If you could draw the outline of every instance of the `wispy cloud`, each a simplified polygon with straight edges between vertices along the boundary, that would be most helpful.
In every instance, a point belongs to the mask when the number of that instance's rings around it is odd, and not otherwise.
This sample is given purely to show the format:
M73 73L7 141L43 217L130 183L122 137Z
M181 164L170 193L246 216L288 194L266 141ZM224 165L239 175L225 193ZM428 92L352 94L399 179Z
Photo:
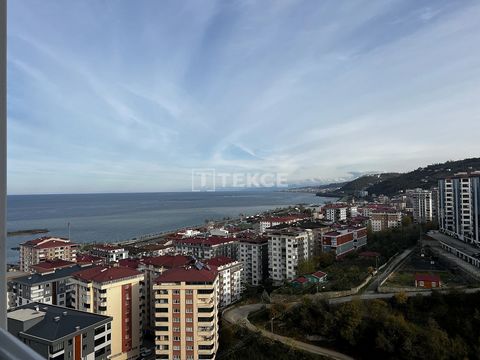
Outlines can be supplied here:
M37 3L20 0L9 5L8 43L9 189L11 193L41 192L182 190L190 187L190 169L204 167L232 171L279 171L288 173L290 180L349 177L351 172L408 170L435 161L478 155L480 64L480 22L480 6L474 0L448 1L303 1L238 1L168 2L144 1L139 4L124 0L112 2L81 1ZM461 128L468 129L459 138L451 135Z

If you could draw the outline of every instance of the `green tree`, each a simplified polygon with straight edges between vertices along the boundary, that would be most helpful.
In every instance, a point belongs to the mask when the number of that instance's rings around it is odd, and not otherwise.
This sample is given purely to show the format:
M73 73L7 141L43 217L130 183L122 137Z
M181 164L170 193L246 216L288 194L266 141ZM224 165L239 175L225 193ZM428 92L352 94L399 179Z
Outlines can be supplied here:
M355 345L356 343L357 336L356 336L358 329L363 317L363 310L362 303L357 300L351 302L340 305L336 311L334 316L338 331L338 335L346 342L351 345Z

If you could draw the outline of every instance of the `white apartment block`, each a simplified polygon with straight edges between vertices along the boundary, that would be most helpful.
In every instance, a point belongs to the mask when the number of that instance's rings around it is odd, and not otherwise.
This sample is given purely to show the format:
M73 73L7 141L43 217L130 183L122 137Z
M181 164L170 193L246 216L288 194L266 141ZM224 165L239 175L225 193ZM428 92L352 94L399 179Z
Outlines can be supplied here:
M296 228L283 228L285 229L273 230L268 231L269 276L275 283L283 282L287 280L293 280L297 275L297 267L299 263L304 260L308 260L313 255L314 247L313 231Z
M292 224L305 219L306 217L302 215L289 215L287 216L269 217L265 218L260 221L260 228L259 232L262 234L269 228L283 224Z
M261 284L268 276L268 237L247 237L245 238L238 238L238 260L243 263L243 282L256 286Z
M156 359L183 360L215 359L219 344L218 329L218 302L219 296L218 292L219 280L217 270L196 262L193 266L168 270L158 277L153 288L155 299L155 329Z
M399 211L382 211L378 212L370 212L369 224L371 228L372 232L377 232L386 230L392 228L399 228L402 224L402 213Z
M480 172L475 172L470 174L464 173L457 174L453 177L445 179L439 180L439 191L438 195L439 209L438 217L440 230L463 241L474 244L480 244Z
M432 191L420 189L416 189L408 192L412 204L413 212L413 217L415 222L420 223L432 222L432 215L433 211L432 206Z
M120 260L128 258L128 251L122 247L111 245L104 244L100 244L94 246L90 251L91 255L103 258L107 264L110 263L117 262Z
M243 268L242 262L226 257L216 257L205 261L205 264L217 269L219 280L218 291L219 289L219 307L225 307L240 300L243 290L242 282Z
M175 240L175 251L179 254L196 256L197 259L209 259L214 257L223 256L229 257L236 260L237 252L237 243L236 238L219 236L210 236L208 237L198 237Z
M326 220L334 222L343 221L347 219L348 206L341 204L328 204L324 206L325 218Z

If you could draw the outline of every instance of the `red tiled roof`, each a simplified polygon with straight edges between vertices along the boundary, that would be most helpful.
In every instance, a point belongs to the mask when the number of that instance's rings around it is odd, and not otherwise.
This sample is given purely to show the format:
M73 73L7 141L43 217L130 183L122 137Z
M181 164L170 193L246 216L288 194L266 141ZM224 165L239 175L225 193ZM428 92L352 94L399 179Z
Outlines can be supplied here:
M243 233L240 237L235 238L240 242L253 243L257 243L259 244L268 242L268 237L261 236L249 237L243 237Z
M331 231L326 233L325 232L324 236L337 236L341 235L341 233L337 231Z
M100 263L104 261L104 259L103 258L87 254L77 254L76 257L76 262L81 264L96 263Z
M206 264L211 265L218 267L231 263L237 261L225 256L218 256L204 261Z
M21 244L19 244L23 246L32 247L38 249L42 249L58 247L74 246L78 246L78 244L74 243L67 239L55 237L41 237L43 238L39 238L31 240Z
M439 283L441 279L440 278L438 275L422 274L416 274L415 276L415 280L418 281L436 282Z
M155 283L182 282L213 282L217 276L218 272L216 266L209 266L211 269L203 268L199 270L194 266L187 268L178 268L167 270L156 279Z
M138 266L141 261L141 259L136 259L128 258L126 259L120 259L118 262L119 266L125 267L133 269L137 269Z
M161 256L149 257L144 257L141 261L147 265L150 265L158 267L171 268L175 268L184 266L190 263L193 259L189 256L181 255L165 255Z
M317 271L317 272L311 274L311 275L316 277L320 279L321 278L327 275L327 274L321 271Z
M206 238L198 237L189 238L176 240L175 243L180 244L184 244L199 245L201 244L209 246L219 245L221 244L235 241L236 239L231 237L211 236Z
M100 283L105 282L118 280L139 275L142 275L142 273L136 270L126 267L95 266L95 267L90 268L74 273L73 277L83 281Z
M302 276L300 277L299 277L294 280L293 281L293 282L304 283L308 282L308 278L307 280L306 278Z
M52 260L47 260L31 266L35 271L39 273L57 269L57 268L61 268L68 267L75 265L77 263L59 259L50 259Z

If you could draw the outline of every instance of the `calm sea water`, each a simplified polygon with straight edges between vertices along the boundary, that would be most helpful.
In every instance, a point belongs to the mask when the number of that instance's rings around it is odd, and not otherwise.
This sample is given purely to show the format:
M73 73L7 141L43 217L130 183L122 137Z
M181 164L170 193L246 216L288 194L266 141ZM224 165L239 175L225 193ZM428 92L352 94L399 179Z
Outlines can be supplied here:
M317 197L313 194L265 191L236 192L186 193L91 194L55 195L8 195L7 224L8 231L41 228L50 229L50 235L68 236L68 221L71 225L71 239L77 242L112 242L130 239L139 235L174 230L178 228L203 224L206 219L219 220L225 217L236 217L241 213L249 215L278 207L303 203L310 204L320 204L329 199ZM10 249L23 241L35 238L35 235L8 237L8 262L13 263L18 262L18 251Z

